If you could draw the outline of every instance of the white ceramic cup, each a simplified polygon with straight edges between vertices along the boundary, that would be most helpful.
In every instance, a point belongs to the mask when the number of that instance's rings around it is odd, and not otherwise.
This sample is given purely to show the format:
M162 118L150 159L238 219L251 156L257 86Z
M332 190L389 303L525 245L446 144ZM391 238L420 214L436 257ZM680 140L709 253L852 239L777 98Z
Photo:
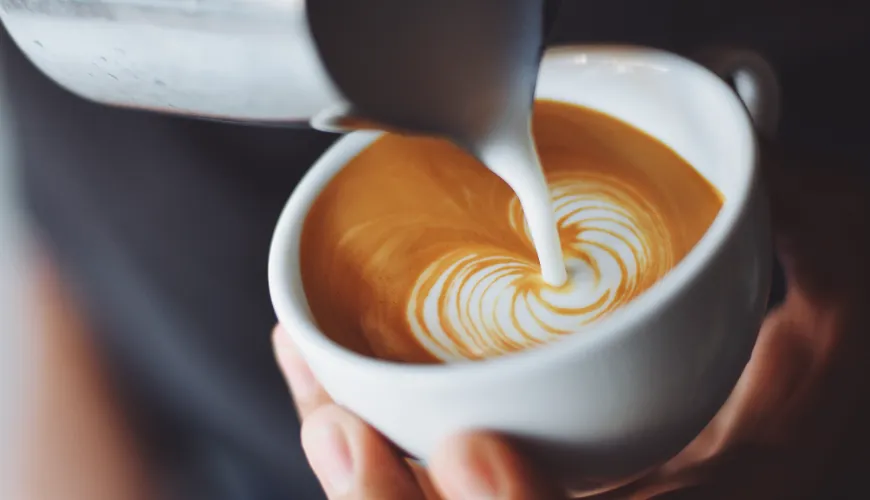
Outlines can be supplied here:
M571 489L586 492L619 484L672 457L695 438L725 402L749 359L766 307L770 277L771 248L767 207L760 180L756 140L750 113L770 132L775 125L775 85L768 67L752 55L726 51L712 57L711 67L734 75L735 85L747 104L718 76L702 66L672 54L639 47L564 47L547 52L542 64L536 95L597 109L631 124L667 144L691 164L725 196L721 212L693 250L657 284L586 332L540 347L486 361L441 365L400 364L359 356L323 336L309 311L300 273L300 235L309 208L333 176L379 134L359 131L342 138L313 166L292 195L277 224L269 262L269 285L278 317L331 398L357 414L410 455L424 461L446 437L461 431L484 428L514 437L521 448Z

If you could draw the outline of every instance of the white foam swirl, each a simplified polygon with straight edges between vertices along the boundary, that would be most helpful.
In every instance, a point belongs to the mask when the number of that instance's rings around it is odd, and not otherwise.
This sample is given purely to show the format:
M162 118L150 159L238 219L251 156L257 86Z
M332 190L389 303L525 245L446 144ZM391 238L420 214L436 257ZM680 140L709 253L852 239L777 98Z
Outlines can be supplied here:
M493 247L455 250L446 254L426 268L416 282L408 303L407 316L411 330L420 344L434 356L443 361L493 357L551 341L564 335L577 332L632 299L655 282L672 267L674 259L667 226L641 194L615 179L596 174L587 174L551 183L553 202L570 279L565 286L554 288L544 284L536 261ZM515 199L507 209L513 229L528 240L529 232L518 203Z

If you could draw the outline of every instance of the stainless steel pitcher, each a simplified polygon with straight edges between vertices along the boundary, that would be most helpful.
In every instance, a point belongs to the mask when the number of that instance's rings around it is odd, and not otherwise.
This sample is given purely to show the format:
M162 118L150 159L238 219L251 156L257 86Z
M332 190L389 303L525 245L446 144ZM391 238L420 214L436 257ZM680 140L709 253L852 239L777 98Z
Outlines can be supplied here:
M445 109L444 101L464 92L463 102L453 107L463 113L480 114L482 107L496 108L511 98L512 88L536 73L544 28L543 0L0 0L0 18L18 45L41 71L74 93L101 103L224 120L261 123L313 125L332 130L336 118L351 114L393 126L427 132L440 132L447 117L435 116L426 123L405 115L410 106L428 106L427 112L437 114ZM545 2L551 13L558 1Z

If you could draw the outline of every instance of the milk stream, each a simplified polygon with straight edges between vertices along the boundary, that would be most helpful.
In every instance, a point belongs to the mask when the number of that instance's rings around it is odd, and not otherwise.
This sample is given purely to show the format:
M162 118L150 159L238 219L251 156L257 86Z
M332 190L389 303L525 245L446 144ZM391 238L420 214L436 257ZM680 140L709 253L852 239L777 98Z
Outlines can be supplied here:
M556 287L564 285L568 278L555 214L552 204L551 195L530 130L526 129L522 133L512 134L513 140L505 140L492 143L481 150L480 157L486 166L508 184L515 193L523 209L540 265L543 280L549 285Z

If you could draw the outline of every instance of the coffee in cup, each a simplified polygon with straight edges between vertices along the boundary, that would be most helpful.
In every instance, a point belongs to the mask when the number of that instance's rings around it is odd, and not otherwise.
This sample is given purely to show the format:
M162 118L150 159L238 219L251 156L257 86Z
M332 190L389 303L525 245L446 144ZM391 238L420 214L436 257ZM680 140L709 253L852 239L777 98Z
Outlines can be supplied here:
M492 358L583 333L585 329L645 292L682 260L707 231L721 209L724 197L698 171L662 142L617 119L592 109L551 100L538 100L534 109L533 134L550 189L569 280L563 287L545 284L521 205L509 186L466 152L444 140L386 134L362 151L334 176L315 201L304 222L300 246L301 276L310 311L321 330L333 341L357 353L386 360L413 363L435 363Z
M750 357L765 312L771 265L770 227L752 120L765 134L776 129L779 90L771 68L757 54L725 49L704 59L716 73L678 55L639 47L574 46L548 50L542 61L535 96L580 106L576 127L556 128L557 120L539 115L535 129L551 183L562 153L581 153L580 159L610 159L627 169L613 186L640 186L643 196L664 207L663 220L695 221L701 204L680 198L708 188L688 171L671 165L691 166L721 194L721 208L698 242L658 282L558 341L480 362L418 363L384 361L416 359L394 347L375 352L376 342L364 335L376 332L380 339L411 339L402 345L420 346L406 318L408 303L389 304L390 294L373 295L378 286L405 287L409 298L421 273L393 284L428 247L457 250L462 242L514 250L507 257L537 262L521 235L523 230L506 231L504 219L490 229L476 222L493 220L477 208L512 196L494 177L490 184L456 183L457 176L490 175L481 165L467 158L448 165L441 156L410 183L406 167L421 163L418 146L387 154L397 139L374 132L353 132L338 140L312 167L296 187L277 223L269 256L269 286L277 317L331 400L353 412L406 454L426 462L447 437L478 428L500 433L517 442L528 458L569 491L586 493L613 488L674 456L700 433L726 401ZM417 214L394 212L396 223L356 229L383 237L402 234L406 246L373 245L362 250L384 252L386 262L346 245L356 234L334 232L336 227L355 227L349 217L366 218L400 199L419 209ZM367 169L394 168L376 183L367 175L353 174L363 160L372 160ZM570 161L570 167L582 173L593 161ZM310 266L318 248L331 253L320 257L319 271ZM542 127L552 120L558 135L548 139ZM441 360L419 346L420 361ZM324 211L325 206L347 203L353 209ZM736 93L721 78L741 81ZM674 155L660 144L665 144L686 161L672 164ZM370 207L344 200L364 196ZM319 212L320 228L309 215L313 208ZM369 191L357 191L355 178ZM682 241L690 246L689 230ZM468 291L461 300L476 298Z

